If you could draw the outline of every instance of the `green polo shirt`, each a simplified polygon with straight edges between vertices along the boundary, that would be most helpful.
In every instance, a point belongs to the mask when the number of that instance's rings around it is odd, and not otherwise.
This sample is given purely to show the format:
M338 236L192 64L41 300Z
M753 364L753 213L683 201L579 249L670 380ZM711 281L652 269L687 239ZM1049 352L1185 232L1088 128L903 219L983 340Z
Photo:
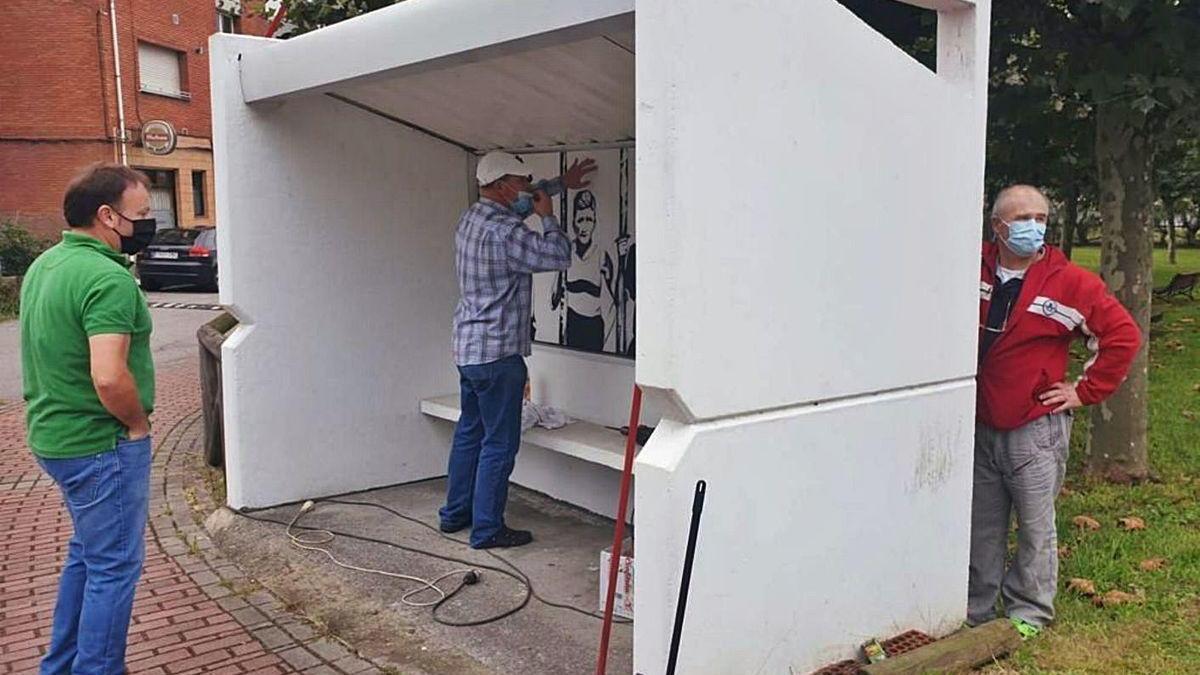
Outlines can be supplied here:
M104 334L128 334L131 338L127 364L136 382L142 405L149 414L153 407L155 392L154 372L149 341L152 323L146 301L128 268L130 264L124 256L97 239L71 231L64 232L62 241L38 257L28 270L22 284L20 310L21 344L29 448L38 456L51 459L83 457L111 450L127 431L122 423L106 410L95 391L90 371L89 336Z

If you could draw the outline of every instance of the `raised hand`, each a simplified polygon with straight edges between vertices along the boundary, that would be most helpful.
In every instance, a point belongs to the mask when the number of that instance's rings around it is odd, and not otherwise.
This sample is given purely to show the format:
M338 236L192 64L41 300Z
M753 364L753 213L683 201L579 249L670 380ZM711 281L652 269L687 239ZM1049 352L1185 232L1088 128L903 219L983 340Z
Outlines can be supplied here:
M581 189L587 187L592 183L588 175L597 170L595 159L590 158L586 158L582 160L576 159L562 176L562 180L565 187L571 189Z

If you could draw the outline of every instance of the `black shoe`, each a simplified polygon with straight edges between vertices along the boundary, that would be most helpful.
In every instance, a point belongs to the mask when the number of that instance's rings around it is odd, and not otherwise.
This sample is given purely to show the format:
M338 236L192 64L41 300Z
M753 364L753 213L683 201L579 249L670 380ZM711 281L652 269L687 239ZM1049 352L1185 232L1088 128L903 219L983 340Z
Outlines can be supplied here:
M447 534L453 534L469 527L472 524L468 521L466 522L452 524L441 522L439 526L440 531Z
M488 540L478 545L473 545L472 548L478 549L505 548L521 546L528 544L533 541L532 532L524 530L517 530L511 529L505 526Z

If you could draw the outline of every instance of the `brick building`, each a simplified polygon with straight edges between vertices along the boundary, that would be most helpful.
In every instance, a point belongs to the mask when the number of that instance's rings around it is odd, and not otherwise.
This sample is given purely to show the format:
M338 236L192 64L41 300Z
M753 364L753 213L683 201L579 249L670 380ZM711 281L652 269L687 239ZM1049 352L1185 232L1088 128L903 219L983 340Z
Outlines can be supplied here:
M160 227L215 225L207 38L216 31L264 35L268 23L252 11L262 4L245 0L6 0L5 39L0 41L0 218L12 217L33 232L52 237L65 226L61 211L62 189L79 167L98 161L123 161L146 172L152 180L152 202ZM152 154L143 142L142 126L153 120L166 121L176 133L175 149L166 154ZM120 89L123 106L119 106L115 53L119 54ZM124 114L124 152L119 118Z

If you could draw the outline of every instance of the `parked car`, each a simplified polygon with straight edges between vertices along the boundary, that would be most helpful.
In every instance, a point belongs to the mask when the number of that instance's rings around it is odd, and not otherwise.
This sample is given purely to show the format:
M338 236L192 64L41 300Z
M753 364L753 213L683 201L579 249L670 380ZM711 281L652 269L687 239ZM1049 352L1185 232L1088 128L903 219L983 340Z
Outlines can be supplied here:
M143 288L151 291L171 286L192 286L214 291L218 288L218 268L216 230L211 228L165 229L158 231L149 246L137 256L136 268Z

